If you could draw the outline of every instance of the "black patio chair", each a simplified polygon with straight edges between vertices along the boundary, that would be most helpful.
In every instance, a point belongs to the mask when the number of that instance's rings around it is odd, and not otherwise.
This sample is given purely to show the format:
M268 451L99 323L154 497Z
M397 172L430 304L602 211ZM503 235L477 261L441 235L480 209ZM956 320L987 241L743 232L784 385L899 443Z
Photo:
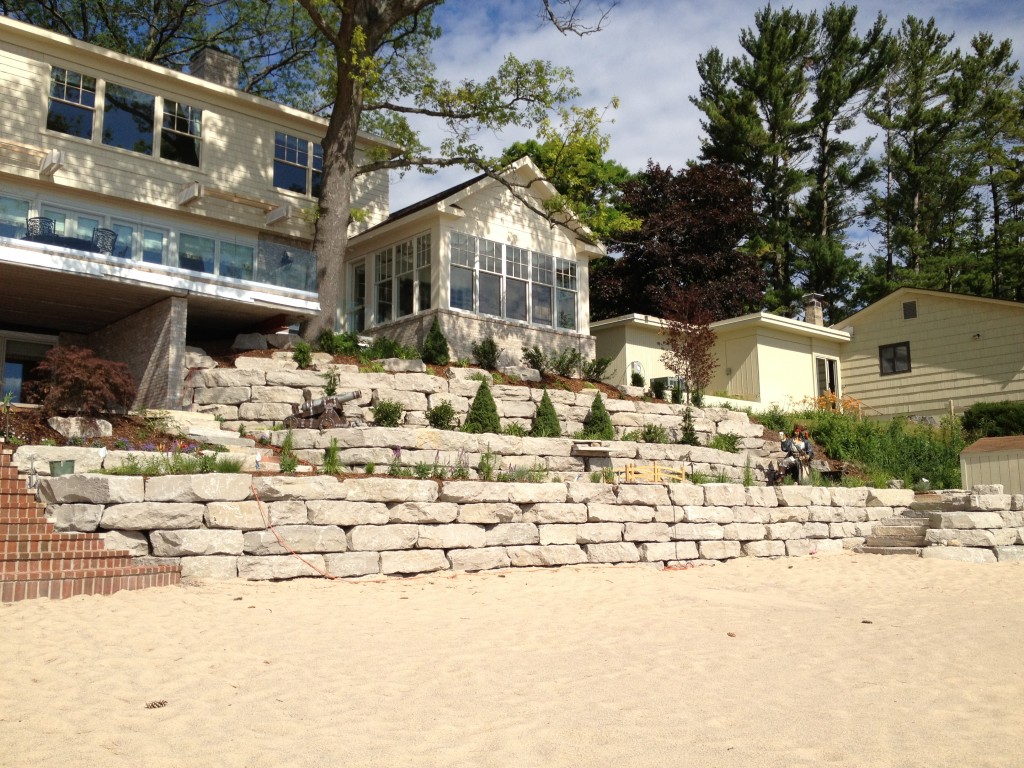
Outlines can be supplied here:
M31 239L43 236L51 236L55 235L55 220L43 217L32 217L27 219L27 238Z
M97 252L105 254L112 255L118 236L116 232L112 230L103 228L94 228L92 238L92 245Z

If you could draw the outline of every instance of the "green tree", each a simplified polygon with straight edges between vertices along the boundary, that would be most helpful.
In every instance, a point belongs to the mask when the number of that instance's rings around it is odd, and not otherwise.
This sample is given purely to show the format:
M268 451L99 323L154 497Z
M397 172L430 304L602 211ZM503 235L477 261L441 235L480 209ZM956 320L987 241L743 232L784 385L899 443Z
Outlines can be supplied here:
M561 433L561 427L552 402L545 387L534 418L530 433L532 437L559 437Z
M609 413L605 407L600 391L595 396L590 409L583 423L583 434L585 438L590 439L612 440L616 437Z
M440 326L436 315L424 341L422 355L424 362L434 365L447 365L450 359L448 342Z
M501 426L496 405L488 383L484 379L478 389L463 425L462 430L469 433L501 433Z

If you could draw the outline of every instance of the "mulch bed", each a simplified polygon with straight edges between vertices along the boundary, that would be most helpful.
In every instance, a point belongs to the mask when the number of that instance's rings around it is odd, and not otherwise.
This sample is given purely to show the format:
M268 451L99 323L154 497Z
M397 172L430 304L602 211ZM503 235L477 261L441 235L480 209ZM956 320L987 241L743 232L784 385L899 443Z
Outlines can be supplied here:
M94 438L82 441L71 441L49 426L40 409L14 405L6 423L4 414L0 414L0 433L7 431L13 443L35 445L86 445L92 447L104 446L113 451L127 445L136 449L146 446L153 446L150 450L156 450L163 446L167 451L180 442L181 438L162 430L158 422L135 415L122 416L108 415L103 418L112 424L112 437Z

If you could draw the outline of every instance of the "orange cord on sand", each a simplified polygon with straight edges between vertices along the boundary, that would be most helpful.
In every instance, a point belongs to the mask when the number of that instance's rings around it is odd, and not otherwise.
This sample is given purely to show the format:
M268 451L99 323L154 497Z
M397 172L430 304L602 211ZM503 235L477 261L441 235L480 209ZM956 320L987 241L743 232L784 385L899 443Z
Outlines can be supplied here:
M273 533L279 544L291 554L317 573L323 577L332 580L336 580L340 578L318 567L306 559L300 554L293 549L283 540L269 520L269 516L265 510L253 483L251 483L251 489L267 528Z

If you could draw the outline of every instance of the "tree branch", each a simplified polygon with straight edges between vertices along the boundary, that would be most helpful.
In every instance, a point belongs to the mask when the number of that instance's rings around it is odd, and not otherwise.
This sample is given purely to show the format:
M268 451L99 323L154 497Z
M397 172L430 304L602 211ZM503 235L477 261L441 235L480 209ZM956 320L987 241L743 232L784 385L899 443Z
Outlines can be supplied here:
M579 16L581 6L585 0L542 0L543 6L542 18L546 18L562 35L572 33L581 37L598 32L602 30L612 9L618 5L618 0L614 0L607 8L598 8L600 14L595 24L587 25ZM565 13L561 15L556 11L556 6L566 8Z

